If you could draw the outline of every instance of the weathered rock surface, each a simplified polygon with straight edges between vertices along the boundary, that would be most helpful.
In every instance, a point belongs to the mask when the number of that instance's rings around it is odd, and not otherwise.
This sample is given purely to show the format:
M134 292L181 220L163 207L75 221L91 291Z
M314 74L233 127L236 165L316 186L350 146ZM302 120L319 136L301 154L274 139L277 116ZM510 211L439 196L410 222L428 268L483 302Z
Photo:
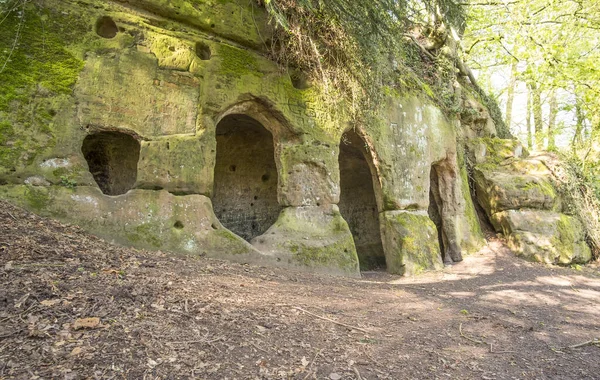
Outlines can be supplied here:
M210 197L213 190L214 156L205 152L215 149L214 139L202 134L198 136L185 136L175 135L152 141L142 141L135 188L146 189L163 189L176 194L202 194Z
M251 243L255 248L281 265L294 267L309 268L314 271L351 276L357 276L359 272L359 266L355 246L348 225L339 212L337 205L324 206L286 207L281 213L278 219L264 234L253 239Z
M474 173L474 179L479 203L488 213L493 214L501 211L528 208L560 211L560 200L547 175L543 174L518 174L510 171L511 169L507 167L498 167L494 169L489 169L475 168Z
M552 183L551 173L540 158L533 157L521 158L527 154L519 143L513 140L489 139L478 139L471 144L471 154L477 164L474 168L474 179L477 195L477 200L486 213L496 231L505 234L512 249L519 255L529 260L553 264L585 263L591 259L591 251L585 240L585 235L581 222L575 218L561 213L562 205L561 199Z
M210 199L202 195L175 196L166 191L132 190L126 194L112 197L107 197L96 188L78 186L73 189L62 187L53 187L45 188L22 186L0 186L1 196L44 215L54 216L60 219L77 223L86 229L110 240L145 248L177 251L192 254L227 258L238 261L257 261L260 256L252 246L239 237L224 228L214 215Z
M585 240L585 234L581 222L573 217L551 211L533 210L510 210L493 214L492 223L508 237L509 245L516 253L529 260L553 264L587 263L591 258L591 251Z
M435 225L425 211L388 211L381 214L382 236L386 250L386 259L388 270L392 273L407 275L413 275L427 270L443 268L442 256L440 254L440 248L437 237L438 233Z

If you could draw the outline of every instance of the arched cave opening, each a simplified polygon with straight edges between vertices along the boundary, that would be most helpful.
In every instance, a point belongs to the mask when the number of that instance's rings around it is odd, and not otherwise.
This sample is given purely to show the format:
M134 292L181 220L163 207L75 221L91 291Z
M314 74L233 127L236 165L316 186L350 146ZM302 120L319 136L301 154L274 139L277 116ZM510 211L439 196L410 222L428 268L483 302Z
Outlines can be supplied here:
M274 144L272 134L257 121L248 116L239 114L225 116L218 124L216 130L216 140L217 144L214 177L214 192L212 200L215 214L224 226L247 241L264 233L277 219L281 209L277 199L277 187L278 183L277 172L274 155Z
M109 195L116 195L123 194L132 188L135 183L137 175L137 168L140 152L140 144L135 138L128 134L114 131L104 131L85 136L82 146L82 152L88 164L89 169L94 179L103 193Z
M354 240L358 255L361 270L386 269L385 257L381 238L379 220L379 213L373 183L373 179L366 155L365 144L361 137L353 131L347 131L342 137L339 156L340 180L340 197L339 208L342 215L348 224Z
M445 263L450 262L451 261L446 252L447 242L443 227L443 217L442 212L443 208L440 190L439 178L436 165L432 165L430 172L430 183L429 202L428 213L429 217L434 223L436 227L441 255Z
M118 28L116 24L112 18L108 16L102 16L96 21L95 28L96 33L100 36L104 38L111 39L116 36L118 32Z

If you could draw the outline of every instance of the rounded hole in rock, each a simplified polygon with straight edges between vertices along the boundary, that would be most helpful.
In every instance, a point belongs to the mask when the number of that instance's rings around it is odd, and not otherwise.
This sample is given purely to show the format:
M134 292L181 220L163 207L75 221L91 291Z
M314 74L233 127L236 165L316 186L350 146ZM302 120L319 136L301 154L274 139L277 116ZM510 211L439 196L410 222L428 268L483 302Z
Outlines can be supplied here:
M180 221L176 221L173 226L176 229L183 229L184 227L183 223Z
M132 188L136 181L138 164L140 152L140 144L135 138L128 134L115 131L103 131L86 136L83 141L81 150L88 164L89 169L95 181L103 193L109 195L115 195L124 194Z
M351 130L343 134L340 145L339 161L340 175L340 200L338 205L341 215L348 224L354 240L361 270L370 270L382 268L386 268L385 258L380 231L378 210L371 169L367 160L371 160L364 148L365 144L363 139L355 132Z
M310 88L311 86L310 82L307 76L303 73L298 71L295 71L290 74L290 77L293 87L300 90L304 90Z
M102 16L96 21L95 28L96 33L100 36L104 38L110 39L115 37L119 30L116 24L111 17L107 16Z
M275 162L275 152L272 134L259 122L249 116L241 114L232 114L224 117L218 124L216 128L216 159L214 173L214 190L212 200L215 214L223 226L248 241L264 233L277 219L281 210L277 197L277 181L262 182L263 173L277 173Z
M217 225L213 223L212 225L211 223L211 227L213 230L217 230L218 229Z
M202 42L196 42L195 47L195 54L202 60L210 60L210 59L212 55L210 47L206 44Z
M266 182L270 179L270 175L268 174L263 174L261 178L262 182Z

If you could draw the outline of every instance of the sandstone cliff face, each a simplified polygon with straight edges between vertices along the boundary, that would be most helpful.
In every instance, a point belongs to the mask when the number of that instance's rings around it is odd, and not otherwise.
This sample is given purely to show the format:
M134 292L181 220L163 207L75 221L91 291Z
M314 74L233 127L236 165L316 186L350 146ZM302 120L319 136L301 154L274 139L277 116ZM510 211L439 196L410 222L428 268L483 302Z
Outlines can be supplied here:
M39 213L76 223L105 238L134 246L354 276L373 267L386 266L391 273L410 274L442 267L444 261L457 261L484 243L470 192L463 144L467 138L493 136L494 127L484 110L467 103L468 117L450 119L421 95L389 95L377 123L351 129L345 105L317 84L300 83L264 56L264 47L272 33L264 10L242 0L216 0L46 1L30 6L25 35L34 56L46 48L34 37L41 32L60 54L31 68L43 79L52 68L58 72L46 80L65 82L65 88L17 76L0 110L3 135L0 141L0 195ZM480 203L488 205L492 196L499 199L485 210L518 246L530 236L521 234L504 203L515 202L512 194L496 194L493 184L504 179L503 173L487 174L476 170ZM545 185L532 178L531 199L515 206L555 210L558 202ZM572 235L574 245L581 241L577 231L563 232L564 218L544 229ZM11 64L15 73L28 69ZM585 252L570 255L584 260Z

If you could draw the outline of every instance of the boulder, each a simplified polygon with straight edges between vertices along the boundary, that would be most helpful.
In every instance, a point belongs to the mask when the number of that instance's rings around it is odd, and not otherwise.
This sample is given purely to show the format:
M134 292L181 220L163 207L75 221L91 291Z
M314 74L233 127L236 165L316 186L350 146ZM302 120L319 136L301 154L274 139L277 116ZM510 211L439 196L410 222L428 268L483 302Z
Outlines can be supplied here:
M538 210L508 210L494 214L491 220L496 228L502 230L507 237L510 248L519 255L529 260L551 264L587 263L591 258L591 251L585 240L585 233L581 222L574 217L550 211Z
M529 208L547 210L560 210L560 200L553 186L550 182L548 177L529 172L530 174L518 174L513 172L509 169L499 168L495 170L489 170L476 167L474 171L474 179L478 201L489 216L495 213L506 210L514 209Z

